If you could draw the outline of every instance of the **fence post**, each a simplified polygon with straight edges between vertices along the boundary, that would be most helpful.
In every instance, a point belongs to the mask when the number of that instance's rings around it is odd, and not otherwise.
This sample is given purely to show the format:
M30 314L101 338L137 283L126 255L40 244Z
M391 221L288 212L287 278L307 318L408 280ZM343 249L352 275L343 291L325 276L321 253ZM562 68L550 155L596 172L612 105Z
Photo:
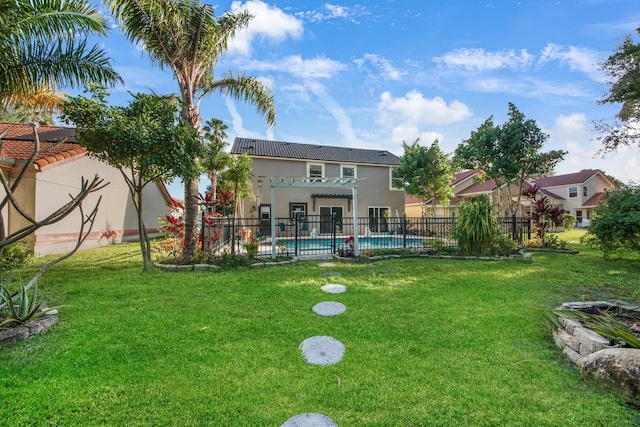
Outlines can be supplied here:
M298 256L298 224L300 215L300 211L295 213L294 224L294 242L295 240L294 247L294 252L295 256Z
M401 220L401 224L403 235L403 247L406 248L407 230L407 225L406 212L404 212L402 217Z
M336 238L337 218L337 213L333 211L332 218L332 253L335 254L337 246L336 245Z

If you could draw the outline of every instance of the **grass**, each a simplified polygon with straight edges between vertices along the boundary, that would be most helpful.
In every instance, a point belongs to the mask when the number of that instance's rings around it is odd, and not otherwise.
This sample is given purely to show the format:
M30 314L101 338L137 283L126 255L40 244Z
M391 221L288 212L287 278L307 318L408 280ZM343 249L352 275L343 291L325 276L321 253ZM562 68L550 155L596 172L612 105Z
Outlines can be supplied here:
M288 267L208 273L142 273L137 244L122 244L82 252L47 272L38 289L49 305L62 305L59 325L46 334L0 348L0 425L23 426L159 426L278 426L295 414L318 411L343 426L511 425L515 426L600 425L630 426L640 424L640 413L587 383L553 344L538 308L550 308L566 300L614 297L640 301L637 282L640 266L635 260L602 260L601 253L581 247L580 255L536 253L532 264L477 261L412 259L389 260L368 264L340 264L332 269L343 276L327 278L317 262L303 261ZM330 335L344 343L347 350L342 362L326 367L306 365L297 346L312 335ZM322 318L311 313L311 306L326 299L345 303L347 312L334 318ZM327 295L319 287L329 282L347 285L346 294Z

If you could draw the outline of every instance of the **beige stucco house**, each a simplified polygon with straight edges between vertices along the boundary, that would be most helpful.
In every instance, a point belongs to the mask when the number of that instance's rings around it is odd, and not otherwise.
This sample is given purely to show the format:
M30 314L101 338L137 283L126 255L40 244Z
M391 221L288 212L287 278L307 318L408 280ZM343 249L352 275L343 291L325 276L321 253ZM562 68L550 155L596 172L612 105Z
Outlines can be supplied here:
M57 142L64 140L62 144L51 151L41 154L29 168L26 176L15 193L21 207L37 220L46 217L70 200L70 196L78 193L82 178L91 180L96 174L110 184L99 192L89 195L84 204L85 214L92 209L100 196L102 198L93 229L82 247L86 248L108 243L106 238L100 239L100 235L108 229L115 231L115 241L138 239L137 217L126 185L120 172L115 168L90 157L85 149L75 142L75 128L55 126L40 126L38 130L43 149L51 147ZM34 145L33 129L30 125L0 123L0 131L7 130L0 153L0 169L11 184L24 163L32 152ZM80 213L76 211L58 223L39 229L27 239L36 254L41 255L66 252L75 245L80 223ZM145 225L152 236L158 234L158 217L164 217L171 199L163 183L155 183L147 186L143 203ZM25 225L25 221L12 207L5 207L2 212L5 223L5 231L12 232ZM4 197L4 190L0 187L0 195Z
M356 208L359 218L370 218L370 232L376 232L381 219L388 215L397 216L404 214L405 191L393 187L394 176L393 169L401 163L398 157L387 151L241 138L236 138L230 153L236 155L246 153L253 158L253 192L257 199L244 201L245 216L254 216L263 220L292 218L298 215L321 218L318 224L320 234L330 232L325 227L329 222L321 220L333 216L348 218L352 217ZM351 186L357 187L355 192ZM273 203L271 198L273 189Z
M572 215L576 216L576 226L585 227L589 225L594 209L601 203L604 193L614 189L615 184L610 180L599 170L588 169L575 173L539 178L535 183L541 190L543 194L549 198L555 206L559 206Z

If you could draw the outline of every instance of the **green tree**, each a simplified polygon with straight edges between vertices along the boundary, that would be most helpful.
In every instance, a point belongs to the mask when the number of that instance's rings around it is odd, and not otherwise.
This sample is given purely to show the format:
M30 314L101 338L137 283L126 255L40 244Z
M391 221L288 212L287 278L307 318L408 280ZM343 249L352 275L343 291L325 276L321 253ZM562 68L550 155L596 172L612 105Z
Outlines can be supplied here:
M198 136L194 129L180 121L179 112L179 99L174 96L161 96L146 94L133 94L133 100L125 107L111 107L106 104L104 91L94 89L92 99L82 96L73 97L66 103L63 117L67 122L72 121L77 125L76 133L77 141L88 149L94 157L115 167L119 170L129 189L131 198L137 214L141 251L143 258L143 270L148 271L152 269L150 240L143 219L143 191L150 182L169 180L177 176L198 176L199 168L193 157L201 147Z
M609 258L614 252L624 249L640 252L640 186L624 185L605 194L605 203L596 208L587 233L584 237L584 242L603 250L604 258Z
M208 171L211 184L211 191L214 198L217 197L217 192L218 174L227 166L229 159L229 154L224 150L228 145L225 139L227 135L225 131L228 128L222 120L214 118L206 122L203 127L204 133L204 138L206 142L205 147L205 151L201 161L203 168Z
M224 173L224 182L233 191L234 203L234 209L232 223L232 254L235 249L236 229L236 225L235 221L239 214L238 210L241 199L248 197L253 197L252 188L252 184L253 174L251 173L252 165L252 158L246 153L241 154L243 155L230 157L228 167Z
M255 106L260 114L265 116L267 124L272 127L275 123L275 109L272 92L266 85L255 78L229 72L218 78L214 75L214 70L220 56L226 51L228 42L238 30L247 27L252 17L246 12L238 13L226 12L223 16L216 18L213 7L198 0L106 0L107 5L120 24L126 37L135 44L141 44L153 63L163 69L170 69L177 81L182 102L181 119L202 134L199 106L202 97L214 92L247 102ZM191 202L198 193L198 179L185 179L185 224L187 240L183 253L184 261L191 261L195 252L197 240L193 233L197 226L198 206Z
M554 150L547 152L541 151L548 136L539 128L534 120L528 119L518 110L514 104L509 103L509 120L501 126L494 126L493 117L489 117L477 130L472 132L470 138L464 141L456 148L454 162L461 167L484 172L485 178L494 180L496 184L498 195L500 201L506 198L508 211L513 215L519 207L525 182L530 176L550 173L559 162L563 159L566 152L559 150ZM511 189L511 183L515 183L518 187L517 192Z
M438 198L443 206L447 206L453 194L452 182L454 173L448 155L441 151L438 140L434 141L430 147L421 146L418 139L410 145L403 141L404 154L400 157L401 165L395 169L396 176L401 179L401 185L408 194L413 195L420 199L424 215L426 215L426 203L430 202L432 206L431 216L435 216L436 202Z
M8 108L43 89L50 90L67 86L78 86L88 82L93 82L105 85L112 85L121 81L120 77L111 67L103 49L96 45L89 47L86 38L93 34L102 35L106 34L108 27L97 9L89 4L88 0L0 0L0 103L3 108Z
M609 91L599 102L599 104L622 104L613 123L602 121L596 123L596 129L600 132L599 139L603 146L603 153L614 151L620 146L640 145L640 43L635 43L630 35L626 35L624 41L608 59L601 64L601 68L609 78ZM635 31L640 37L640 26Z

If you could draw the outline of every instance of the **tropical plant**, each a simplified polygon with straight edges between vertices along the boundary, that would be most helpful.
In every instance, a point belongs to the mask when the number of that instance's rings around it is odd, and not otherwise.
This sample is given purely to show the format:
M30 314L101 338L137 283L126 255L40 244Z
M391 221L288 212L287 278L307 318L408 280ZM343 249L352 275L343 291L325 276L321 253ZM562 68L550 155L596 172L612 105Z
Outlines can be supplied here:
M108 28L98 9L93 6L86 0L0 0L0 74L0 105L5 109L17 105L26 100L32 103L37 100L39 92L50 91L67 86L78 86L88 82L93 82L105 85L113 85L121 82L119 75L112 69L103 49L97 44L91 47L87 46L87 37L91 35L105 35Z
M37 301L37 283L29 291L24 285L19 287L15 299L11 298L8 288L3 283L0 293L0 300L4 305L6 316L2 322L0 322L0 327L18 325L23 324L36 319L44 315L54 308L40 310L40 305Z
M490 254L492 245L494 241L501 233L499 220L493 205L491 205L487 196L483 194L475 197L469 202L461 203L459 210L460 214L453 232L458 244L459 253L473 255Z
M249 197L253 198L252 187L252 183L253 175L251 171L252 167L252 159L246 152L241 155L230 158L229 166L224 174L226 184L233 188L234 204L234 209L232 221L232 230L236 231L236 217L238 217L239 203L242 198ZM232 232L232 254L234 251L236 233Z
M567 232L572 230L575 226L576 222L576 218L575 216L570 214L570 213L565 212L564 215L564 228Z
M202 127L199 105L203 97L214 92L250 103L256 107L258 112L265 117L268 125L273 126L275 122L275 109L272 92L265 84L255 78L229 72L218 79L213 73L219 58L226 50L228 42L239 30L247 27L252 17L247 11L239 13L227 12L217 19L212 5L200 4L200 0L105 0L109 10L118 21L126 37L134 44L141 45L153 64L170 69L176 78L182 103L181 119L201 135ZM184 177L186 206L184 214L187 244L182 252L185 260L189 262L196 248L196 239L192 233L197 228L198 210L196 204L190 202L198 192L198 178Z
M247 256L251 258L255 258L257 256L260 244L261 243L257 240L253 240L243 244L243 248L247 251Z
M536 235L541 247L548 247L546 240L548 232L551 226L557 227L564 224L564 217L565 211L561 208L552 206L548 198L540 193L537 184L523 190L521 195L531 202L531 211L530 213Z
M162 96L140 93L133 95L133 100L125 107L109 107L105 99L106 93L103 88L91 87L92 97L79 96L73 97L66 104L63 119L68 122L73 122L77 125L76 134L77 142L86 147L94 157L117 168L120 172L128 188L137 216L138 227L144 272L153 269L151 257L151 243L144 222L144 190L147 185L154 182L170 180L175 177L197 176L200 168L192 155L197 155L202 147L195 130L179 120L179 99L174 96Z
M227 165L229 161L229 155L225 150L228 144L224 140L227 136L225 130L228 128L222 120L214 118L207 121L203 127L205 141L206 141L204 153L201 160L202 167L208 172L211 183L211 187L210 194L217 195L217 187L218 175Z
M20 240L4 247L4 249L0 255L0 272L10 271L24 266L32 262L34 256L33 251L30 251L27 247L27 242L23 240Z

